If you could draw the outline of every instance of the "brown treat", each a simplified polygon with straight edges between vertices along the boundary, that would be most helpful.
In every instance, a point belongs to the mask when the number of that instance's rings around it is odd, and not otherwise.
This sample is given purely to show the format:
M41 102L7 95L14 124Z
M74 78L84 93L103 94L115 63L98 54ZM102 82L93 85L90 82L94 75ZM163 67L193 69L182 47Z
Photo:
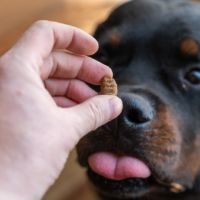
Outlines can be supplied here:
M117 96L117 91L118 93L117 86L117 85L114 79L110 76L106 76L102 79L101 86L101 94L104 95L113 95Z

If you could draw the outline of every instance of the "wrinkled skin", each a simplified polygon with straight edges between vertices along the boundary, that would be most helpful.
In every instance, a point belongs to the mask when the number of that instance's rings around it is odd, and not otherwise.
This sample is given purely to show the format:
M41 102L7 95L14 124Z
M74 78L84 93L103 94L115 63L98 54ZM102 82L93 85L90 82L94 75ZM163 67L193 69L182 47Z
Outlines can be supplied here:
M200 120L200 84L194 84L188 77L193 70L196 74L200 69L200 55L199 51L200 37L200 4L181 0L136 0L127 3L116 9L105 22L98 26L94 37L99 41L100 47L98 51L93 57L101 62L108 65L112 68L119 91L118 95L123 101L124 107L122 113L119 117L85 136L79 143L77 147L79 161L81 165L88 168L88 174L90 179L102 195L103 199L150 199L182 199L198 199L200 195ZM121 156L126 155L135 157L141 160L150 168L152 174L148 179L132 178L119 181L110 180L99 175L92 171L88 163L88 157L94 153L103 151L113 153ZM187 44L184 48L180 45L187 39L191 39L193 43ZM92 86L98 91L98 87Z

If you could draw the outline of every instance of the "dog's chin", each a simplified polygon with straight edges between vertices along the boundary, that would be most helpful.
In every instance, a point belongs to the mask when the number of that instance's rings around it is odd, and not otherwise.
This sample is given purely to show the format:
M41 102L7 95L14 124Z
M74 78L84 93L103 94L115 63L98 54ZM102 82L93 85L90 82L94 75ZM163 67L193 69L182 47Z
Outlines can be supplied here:
M89 178L101 194L112 198L121 198L125 199L141 197L142 196L149 193L152 188L152 185L156 184L155 183L155 181L151 175L149 178L130 178L122 180L114 180L106 178L96 173L89 167L87 172Z

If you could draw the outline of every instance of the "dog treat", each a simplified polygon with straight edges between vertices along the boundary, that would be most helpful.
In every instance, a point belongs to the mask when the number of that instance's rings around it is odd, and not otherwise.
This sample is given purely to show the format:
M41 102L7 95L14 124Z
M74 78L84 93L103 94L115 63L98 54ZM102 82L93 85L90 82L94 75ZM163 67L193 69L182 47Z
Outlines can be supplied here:
M117 85L114 79L110 76L106 76L102 79L101 86L101 94L104 95L113 95L117 96L117 91L118 93L117 86Z

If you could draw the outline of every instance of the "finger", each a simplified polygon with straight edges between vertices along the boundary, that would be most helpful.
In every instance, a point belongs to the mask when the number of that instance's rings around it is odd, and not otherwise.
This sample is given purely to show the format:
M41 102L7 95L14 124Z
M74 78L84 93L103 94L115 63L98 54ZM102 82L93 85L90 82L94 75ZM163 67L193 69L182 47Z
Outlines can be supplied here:
M54 51L45 59L41 74L42 79L44 80L50 76L51 77L64 78L76 78L95 85L100 84L102 79L105 75L109 75L112 76L112 70L108 67L91 58L84 56L79 56L59 51Z
M54 100L56 104L60 107L65 108L72 107L76 105L77 105L79 104L65 97L53 97Z
M59 23L55 22L45 21L38 21L33 24L22 36L18 41L11 51L15 54L19 55L24 58L24 60L33 65L37 68L42 65L43 60L48 56L52 49L67 49L77 54L86 55L90 55L96 52L98 48L98 44L96 40L91 36L83 31L77 28Z
M52 96L64 96L70 99L79 103L80 103L90 98L98 95L98 93L93 90L85 83L79 80L75 79L69 79L67 80L63 79L59 79L53 78L55 79L47 79L44 83L46 88Z
M67 136L69 140L72 145L69 150L71 150L78 140L83 136L93 130L94 130L99 127L111 120L115 118L121 113L122 109L122 101L118 97L106 95L100 95L102 96L97 96L90 99L76 106L67 109L61 110L62 114L62 117L65 122L66 128L68 127L72 127L74 129L69 132Z

